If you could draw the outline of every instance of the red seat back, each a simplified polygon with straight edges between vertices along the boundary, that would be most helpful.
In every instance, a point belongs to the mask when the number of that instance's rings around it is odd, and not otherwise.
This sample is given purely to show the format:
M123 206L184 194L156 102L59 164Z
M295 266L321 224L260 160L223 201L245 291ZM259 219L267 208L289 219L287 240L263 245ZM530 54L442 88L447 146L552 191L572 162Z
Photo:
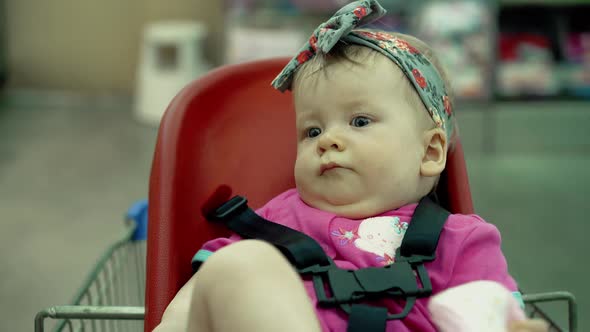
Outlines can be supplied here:
M251 207L258 207L277 194L294 186L293 171L296 149L294 112L290 93L281 93L271 88L270 83L289 59L271 59L223 67L212 72L183 89L171 103L161 123L151 173L149 193L149 215L145 330L150 331L159 323L164 310L179 289L191 276L190 259L206 240L227 234L224 228L205 221L200 209L221 185L227 185L234 193L246 196ZM460 143L451 154L448 168L439 188L444 205L453 212L471 213L473 209Z

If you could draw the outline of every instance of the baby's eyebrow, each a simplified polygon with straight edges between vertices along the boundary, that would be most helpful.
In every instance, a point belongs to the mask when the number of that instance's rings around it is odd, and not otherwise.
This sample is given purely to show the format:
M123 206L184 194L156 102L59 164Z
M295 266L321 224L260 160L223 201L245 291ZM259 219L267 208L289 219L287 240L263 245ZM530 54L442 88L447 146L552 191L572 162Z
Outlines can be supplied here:
M307 126L307 123L309 123L309 121L304 119L301 119L297 118L296 121L295 125L297 129L300 129Z
M368 102L362 98L358 96L353 96L348 98L348 100L344 99L341 105L345 109L354 109L363 108L367 106Z
M311 111L305 111L303 112L299 111L301 112L296 112L296 124L300 124L302 122L308 121L312 118L313 118L315 112Z

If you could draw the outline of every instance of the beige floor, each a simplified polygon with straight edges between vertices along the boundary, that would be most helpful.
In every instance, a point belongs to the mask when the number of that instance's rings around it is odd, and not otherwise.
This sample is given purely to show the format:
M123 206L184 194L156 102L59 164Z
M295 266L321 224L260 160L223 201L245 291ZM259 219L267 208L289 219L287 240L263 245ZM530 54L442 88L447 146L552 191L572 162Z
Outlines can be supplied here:
M5 96L0 99L0 267L0 331L29 331L33 329L33 316L41 309L52 305L68 303L98 257L123 232L122 217L130 203L147 195L147 183L156 130L136 123L133 119L128 101L108 98L66 98L43 95L22 94ZM507 103L494 106L494 114L482 106L472 105L460 113L461 132L466 150L476 209L485 219L497 225L503 233L504 247L512 272L524 289L530 292L565 289L577 294L581 314L590 310L590 287L586 281L590 270L587 257L589 228L587 199L590 195L590 135L588 131L590 120L590 103ZM580 331L590 328L590 318L580 315ZM564 308L552 306L550 310L562 323Z

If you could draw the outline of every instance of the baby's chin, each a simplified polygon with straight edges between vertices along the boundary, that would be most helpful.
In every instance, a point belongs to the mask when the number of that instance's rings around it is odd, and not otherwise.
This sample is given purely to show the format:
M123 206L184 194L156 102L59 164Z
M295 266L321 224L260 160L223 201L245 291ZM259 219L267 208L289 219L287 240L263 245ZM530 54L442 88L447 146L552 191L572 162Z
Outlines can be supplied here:
M382 206L376 200L368 199L363 199L356 197L335 197L326 198L316 195L309 195L300 191L300 197L307 205L320 210L333 213L339 216L352 219L359 219L371 217L387 211L394 208Z

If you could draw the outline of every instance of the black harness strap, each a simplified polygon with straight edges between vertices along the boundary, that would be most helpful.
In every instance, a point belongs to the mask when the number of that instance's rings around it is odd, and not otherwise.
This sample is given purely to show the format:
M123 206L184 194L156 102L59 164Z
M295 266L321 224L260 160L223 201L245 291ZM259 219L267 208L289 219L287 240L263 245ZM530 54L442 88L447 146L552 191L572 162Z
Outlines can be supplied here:
M403 239L400 248L400 254L404 257L408 257L418 255L426 257L434 257L442 229L450 213L438 205L429 196L425 196L419 203L415 210L414 214Z
M247 200L237 195L207 216L209 220L225 222L229 229L246 239L259 239L270 243L277 247L302 275L311 275L319 305L329 307L338 306L349 315L348 332L371 332L384 331L387 320L405 318L412 308L417 298L429 296L433 290L424 263L434 260L439 237L449 213L437 204L429 197L424 197L417 207L400 246L396 251L396 263L382 268L370 267L352 271L339 269L325 253L319 244L309 236L285 226L271 222L259 216L247 206ZM384 299L383 297L405 299L406 303L401 313L389 314L386 308L357 304L364 300ZM329 285L331 295L326 293L325 284ZM421 282L416 281L416 275Z
M347 332L362 332L366 331L373 332L371 331L380 332L385 331L386 327L387 315L388 313L386 308L382 307L376 307L360 304L353 304L349 319Z
M247 205L247 199L240 196L236 196L221 206L212 214L208 216L208 219L214 221L223 221L228 228L243 238L250 239L259 239L270 243L277 247L298 270L302 270L309 267L316 266L329 266L333 263L325 254L320 245L313 239L305 234L279 224L271 222L259 216L251 209Z

